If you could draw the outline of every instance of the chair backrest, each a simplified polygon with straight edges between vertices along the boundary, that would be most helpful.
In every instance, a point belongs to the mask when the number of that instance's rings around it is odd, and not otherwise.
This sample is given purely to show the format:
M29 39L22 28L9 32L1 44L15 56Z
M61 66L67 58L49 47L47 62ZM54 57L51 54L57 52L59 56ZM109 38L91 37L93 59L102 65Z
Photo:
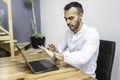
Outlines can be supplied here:
M113 41L100 40L99 55L98 56L97 65L96 74L96 78L99 80L110 80L111 78L112 65L113 65L115 51L116 43Z

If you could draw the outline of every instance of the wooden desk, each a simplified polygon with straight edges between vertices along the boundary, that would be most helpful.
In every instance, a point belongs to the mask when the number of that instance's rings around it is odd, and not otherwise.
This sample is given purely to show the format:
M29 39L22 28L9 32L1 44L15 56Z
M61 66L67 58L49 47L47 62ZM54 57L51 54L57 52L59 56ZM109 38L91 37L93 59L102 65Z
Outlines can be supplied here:
M60 69L58 70L53 71L49 72L47 72L39 74L33 74L31 71L26 65L22 57L20 56L22 55L14 56L16 57L2 58L0 60L0 80L95 80L95 79L86 74L79 70L78 70L71 66L67 64L62 61L58 60L55 62L54 63L53 59L46 54L39 53L39 51L36 52L38 53L30 53L24 54L28 57L27 58L29 61L43 59L47 59L51 61L53 63L60 67Z

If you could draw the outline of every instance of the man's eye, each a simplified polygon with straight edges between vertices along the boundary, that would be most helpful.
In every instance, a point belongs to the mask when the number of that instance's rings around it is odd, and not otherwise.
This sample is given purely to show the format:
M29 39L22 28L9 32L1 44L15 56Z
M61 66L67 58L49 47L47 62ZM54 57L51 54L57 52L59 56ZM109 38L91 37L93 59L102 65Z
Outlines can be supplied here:
M73 20L73 17L68 18L71 20Z

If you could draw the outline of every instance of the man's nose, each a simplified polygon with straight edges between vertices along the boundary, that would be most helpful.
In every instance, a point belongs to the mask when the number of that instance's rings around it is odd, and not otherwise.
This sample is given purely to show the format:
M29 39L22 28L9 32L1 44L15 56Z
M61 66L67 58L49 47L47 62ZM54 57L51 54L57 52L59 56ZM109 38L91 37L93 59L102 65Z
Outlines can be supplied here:
M69 25L70 24L70 20L66 20L67 25Z

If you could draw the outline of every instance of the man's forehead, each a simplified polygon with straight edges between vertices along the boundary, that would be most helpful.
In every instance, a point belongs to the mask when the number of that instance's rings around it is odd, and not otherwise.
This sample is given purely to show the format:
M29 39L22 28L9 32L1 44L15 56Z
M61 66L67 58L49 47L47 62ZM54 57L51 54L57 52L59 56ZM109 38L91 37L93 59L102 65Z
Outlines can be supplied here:
M68 18L74 17L74 15L68 15L70 16L65 16L63 17L67 19Z
M73 7L68 10L65 10L64 13L65 16L69 16L76 15L77 14L78 16L78 12L77 8Z
M78 15L78 10L75 8L73 7L68 10L65 10L64 13L64 17L66 18L73 17L77 15Z

